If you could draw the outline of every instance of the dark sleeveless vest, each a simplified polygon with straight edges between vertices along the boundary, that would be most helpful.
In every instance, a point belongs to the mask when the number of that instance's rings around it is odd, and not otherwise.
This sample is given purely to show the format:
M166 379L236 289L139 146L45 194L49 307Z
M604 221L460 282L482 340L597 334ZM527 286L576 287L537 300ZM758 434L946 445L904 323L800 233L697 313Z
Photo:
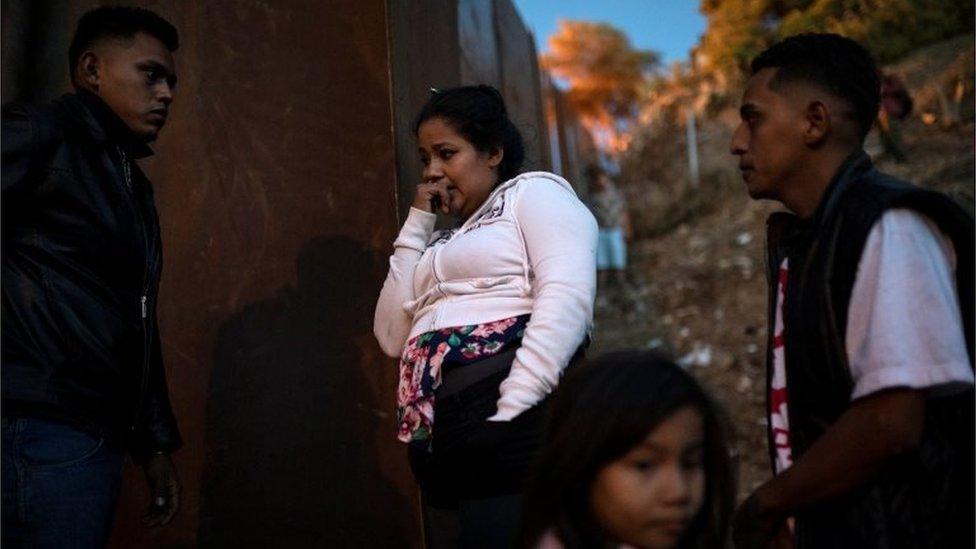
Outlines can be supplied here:
M972 217L946 196L913 186L877 171L863 151L851 156L841 167L824 196L817 212L807 220L784 212L772 214L767 225L770 306L769 317L770 335L775 321L776 272L784 257L789 259L789 280L783 310L791 446L794 457L799 457L848 409L854 384L847 361L845 342L848 307L860 257L873 224L890 208L912 208L935 222L952 240L957 257L956 281L968 352L972 364L974 345L974 226ZM797 512L797 548L938 548L974 546L974 414L974 393L971 389L963 394L926 400L926 423L920 446L891 460L877 478L851 493ZM767 372L772 372L772 339L767 352ZM769 447L773 458L772 433L769 429Z

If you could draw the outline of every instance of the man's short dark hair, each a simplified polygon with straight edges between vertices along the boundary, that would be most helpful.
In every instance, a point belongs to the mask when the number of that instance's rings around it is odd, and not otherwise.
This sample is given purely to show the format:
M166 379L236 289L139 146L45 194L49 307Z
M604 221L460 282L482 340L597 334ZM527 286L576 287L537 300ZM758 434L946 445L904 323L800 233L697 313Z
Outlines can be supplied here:
M122 6L104 6L87 12L80 18L69 49L69 71L73 75L81 55L100 39L107 38L131 39L139 32L144 32L158 39L172 52L177 50L179 46L178 32L173 25L154 12L142 8Z
M767 67L778 69L769 86L774 89L785 83L803 82L819 86L849 104L853 111L853 118L859 126L861 140L866 136L877 116L880 102L880 82L876 65L870 53L862 46L853 40L836 34L824 33L806 33L791 36L773 45L756 57L751 64L752 75Z

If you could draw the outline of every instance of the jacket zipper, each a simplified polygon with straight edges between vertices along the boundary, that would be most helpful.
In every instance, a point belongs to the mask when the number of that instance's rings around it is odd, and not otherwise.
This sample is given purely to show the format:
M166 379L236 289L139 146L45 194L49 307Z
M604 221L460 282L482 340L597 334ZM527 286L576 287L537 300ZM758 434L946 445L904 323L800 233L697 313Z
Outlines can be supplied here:
M464 232L466 228L470 226L472 220L477 219L489 204L494 202L498 190L496 188L483 205L475 212L459 227L454 231L446 241L435 246L431 250L431 272L435 282L438 291L442 297L446 297L441 287L442 281L437 272L436 256L439 249L449 243L455 238ZM440 316L439 310L435 312L431 321L435 326L438 321Z
M431 251L431 272L436 284L437 291L444 297L444 293L441 287L442 282L437 273L436 258L437 253L440 246L435 246ZM436 325L440 316L440 311L439 309L434 312L434 315L431 321L432 325ZM446 242L440 245L445 245L448 243ZM452 240L454 235L448 241Z
M505 193L508 187L503 188L500 186L493 191L482 205L459 227L454 232L446 241L431 249L431 271L439 293L444 297L446 296L440 286L442 281L437 272L436 256L439 249L448 244L455 238L466 232L466 229L472 225L486 210L491 208L501 194ZM436 325L441 315L439 310L434 313L432 320L432 325ZM523 240L523 250L524 248L524 238ZM521 232L519 228L520 237Z
M825 276L822 298L826 309L826 315L821 320L821 330L827 337L829 346L837 361L846 366L845 370L850 373L850 366L847 354L846 345L841 335L837 324L833 301L832 280L830 276ZM834 230L830 237L828 244L825 261L826 265L823 272L832 273L834 260L841 224L844 220L839 214L834 223ZM849 375L842 381L853 390L853 381Z
M128 192L128 196L138 219L144 246L145 258L143 278L141 287L142 291L140 298L140 314L143 337L143 361L140 382L140 388L130 427L130 431L135 431L141 410L144 401L148 383L148 374L151 344L151 335L148 324L148 283L150 264L152 260L145 220L135 196L132 179L130 162L126 153L122 147L117 147L122 163L124 181Z

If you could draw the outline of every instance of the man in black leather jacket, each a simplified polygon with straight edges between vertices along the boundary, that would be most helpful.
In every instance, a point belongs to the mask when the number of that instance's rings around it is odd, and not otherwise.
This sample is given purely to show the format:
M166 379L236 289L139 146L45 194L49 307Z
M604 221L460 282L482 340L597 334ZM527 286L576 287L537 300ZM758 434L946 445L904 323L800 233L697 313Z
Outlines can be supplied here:
M142 9L109 7L94 10L82 16L68 55L75 91L43 106L5 105L2 122L2 288L3 544L7 546L94 547L104 545L118 496L124 452L143 466L153 499L144 520L149 525L166 524L177 511L180 485L169 454L182 444L167 395L156 316L161 260L160 232L151 185L134 160L153 154L147 145L165 124L176 81L173 53L178 47L177 29L154 13Z

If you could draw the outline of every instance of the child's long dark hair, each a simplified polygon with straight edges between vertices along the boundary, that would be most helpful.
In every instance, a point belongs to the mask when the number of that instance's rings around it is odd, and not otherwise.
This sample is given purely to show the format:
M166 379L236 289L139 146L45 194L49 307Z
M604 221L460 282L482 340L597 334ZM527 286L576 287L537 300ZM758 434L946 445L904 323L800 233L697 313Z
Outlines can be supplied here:
M701 412L704 426L705 493L701 510L691 523L679 546L683 548L723 547L734 502L735 482L728 447L726 423L718 408L691 375L660 355L644 351L621 351L605 355L567 374L554 397L546 439L533 482L526 497L521 547L534 548L547 530L556 535L567 549L602 547L607 545L606 535L591 516L589 499L592 483L600 469L621 457L638 444L658 425L679 409L691 405Z

